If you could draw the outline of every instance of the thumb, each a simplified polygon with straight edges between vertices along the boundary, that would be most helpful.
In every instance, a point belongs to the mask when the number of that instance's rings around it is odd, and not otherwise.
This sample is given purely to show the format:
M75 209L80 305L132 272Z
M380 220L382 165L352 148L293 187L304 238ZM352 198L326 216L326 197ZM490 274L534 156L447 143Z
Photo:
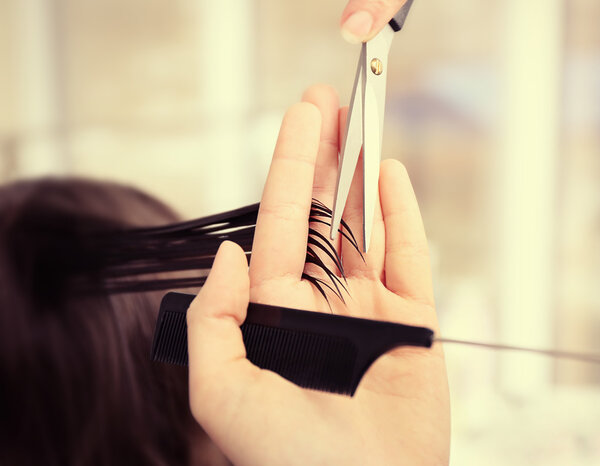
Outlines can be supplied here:
M300 389L272 372L262 371L247 360L240 327L245 319L249 300L249 281L247 260L242 249L233 242L224 242L220 246L205 284L187 312L189 370L190 405L193 416L222 452L235 464L281 464L280 450L272 445L287 445L296 434L295 426L306 424L306 407L299 408L287 415L281 415L289 406L296 407ZM306 397L299 397L306 403Z
M343 38L351 43L358 43L367 41L374 37L390 20L400 9L405 4L407 0L349 0L347 5L342 14L341 21L341 30Z
M239 327L245 319L249 298L248 264L244 252L237 244L226 241L221 244L217 253L211 270L205 284L190 306L187 316L189 368L190 404L192 412L197 421L204 425L205 419L214 419L213 411L219 404L222 410L226 410L228 405L236 405L235 399L241 395L240 389L246 383L245 378L250 377L252 371L259 371L246 358L246 353ZM221 410L218 417L226 417L227 413Z

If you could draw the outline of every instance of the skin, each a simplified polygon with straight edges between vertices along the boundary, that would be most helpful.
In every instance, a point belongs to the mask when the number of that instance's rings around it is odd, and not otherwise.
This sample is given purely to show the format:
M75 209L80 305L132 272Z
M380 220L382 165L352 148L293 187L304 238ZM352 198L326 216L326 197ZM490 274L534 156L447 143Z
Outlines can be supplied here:
M400 9L407 0L349 0L341 16L340 24L344 38L351 43L365 42L373 38L390 20ZM348 21L350 17L360 12L361 14L356 21Z
M247 360L239 326L244 321L249 301L324 312L331 312L321 295L309 282L301 280L307 244L308 215L312 196L331 206L335 188L340 127L344 128L346 109L340 111L336 92L325 86L313 86L304 94L303 101L291 107L284 117L260 207L249 271L244 253L234 242L222 243L207 281L188 311L188 334L190 381L190 402L193 415L225 455L237 465L316 465L449 464L449 398L442 346L435 344L432 349L404 347L385 354L370 367L353 398L299 388L273 372L257 368ZM333 313L437 328L427 244L419 209L405 168L393 159L381 163L379 195L370 249L363 262L353 248L338 239L336 245L344 263L350 296L345 305L333 295L330 299ZM344 214L360 243L362 211L362 174L358 168Z

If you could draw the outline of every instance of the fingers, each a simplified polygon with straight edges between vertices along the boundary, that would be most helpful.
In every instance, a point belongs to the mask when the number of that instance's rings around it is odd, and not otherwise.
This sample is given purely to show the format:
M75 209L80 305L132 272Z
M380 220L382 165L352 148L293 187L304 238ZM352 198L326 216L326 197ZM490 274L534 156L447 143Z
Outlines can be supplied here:
M344 238L341 243L342 257L345 270L348 276L368 276L372 278L381 278L383 274L385 253L385 228L379 198L378 196L376 201L373 224L371 232L371 239L368 254L363 254L364 260L352 245ZM343 218L350 228L362 253L363 243L363 158L362 153L359 157L344 211ZM343 133L345 132L348 109L344 108L340 113L340 140L343 140Z
M212 268L204 286L189 308L187 315L190 396L190 404L195 417L201 422L210 414L210 407L223 397L234 401L254 371L259 371L246 358L246 353L239 327L245 318L249 299L249 283L246 258L242 249L233 242L223 242L219 248Z
M249 299L249 281L246 258L242 249L234 243L224 242L219 249L212 268L204 286L189 308L187 315L189 365L189 387L190 405L193 416L222 451L237 464L243 460L239 452L252 452L251 446L257 439L246 434L250 429L255 428L258 416L275 411L269 403L277 394L283 380L273 374L262 371L247 360L240 325L245 318ZM255 459L253 464L266 464Z
M316 106L320 111L322 118L321 131L312 192L314 197L330 207L333 201L337 173L338 147L338 122L339 100L336 92L333 88L323 85L316 85L311 87L303 94L302 101L310 103Z
M402 164L395 160L387 160L382 163L380 175L380 189L381 203L386 230L385 249L385 284L388 289L401 296L430 305L434 305L428 249L425 233L417 201L406 170Z
M333 88L323 85L316 85L311 87L303 94L302 101L314 104L319 110L322 116L322 124L313 184L312 197L324 203L327 207L332 208L337 177L338 157L338 125L339 99L337 93ZM330 228L322 224L314 223L310 226L327 238L329 238ZM336 271L335 263L324 253L317 250L319 256L330 270ZM306 264L305 272L313 275L321 270L313 264ZM339 253L339 236L332 244Z
M261 201L254 238L250 268L251 288L266 280L283 277L300 278L304 267L307 241L308 217L310 209L315 164L319 147L321 128L321 114L315 106L309 103L300 103L291 107L284 117Z
M406 2L406 0L349 0L347 5L342 14L341 21L341 31L344 38L351 43L355 43L364 42L374 37L390 20Z
M299 388L273 372L260 369L247 360L241 332L239 326L245 318L249 299L249 281L246 258L242 249L234 243L224 242L220 247L205 285L191 305L187 313L190 403L192 414L221 451L235 464L279 464L281 460L280 451L271 449L272 445L283 445L297 434L299 428L307 424L308 398Z

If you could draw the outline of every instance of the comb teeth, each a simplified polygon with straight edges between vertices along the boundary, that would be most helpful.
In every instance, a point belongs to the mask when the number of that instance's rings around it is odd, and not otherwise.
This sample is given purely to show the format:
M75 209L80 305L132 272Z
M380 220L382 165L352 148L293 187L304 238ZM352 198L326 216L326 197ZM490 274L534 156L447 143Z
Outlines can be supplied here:
M349 340L342 338L245 323L241 326L244 342L247 349L247 358L254 364L261 368L272 370L288 380L304 388L315 389L344 394L351 394L353 368L356 360L357 352L355 347Z
M343 387L352 387L352 375L357 353L354 345L348 339L270 327L257 324L243 323L241 329L248 360L260 368L272 370L288 380L304 388L321 390L350 395L352 391ZM165 311L158 322L156 331L160 338L156 338L152 356L153 360L169 364L188 365L187 335L186 314L178 312Z
M170 311L166 311L161 317L161 321L156 325L160 327L160 332L165 338L156 338L156 345L153 351L153 360L171 364L188 365L187 331L186 318L186 314Z
M431 347L433 340L433 333L430 329L400 324L305 311L253 303L249 303L246 319L241 329L248 360L260 368L273 371L301 387L352 396L365 372L376 359L390 349L404 345ZM163 299L158 317L151 358L156 361L182 365L188 365L186 311L195 296L179 293L167 293Z

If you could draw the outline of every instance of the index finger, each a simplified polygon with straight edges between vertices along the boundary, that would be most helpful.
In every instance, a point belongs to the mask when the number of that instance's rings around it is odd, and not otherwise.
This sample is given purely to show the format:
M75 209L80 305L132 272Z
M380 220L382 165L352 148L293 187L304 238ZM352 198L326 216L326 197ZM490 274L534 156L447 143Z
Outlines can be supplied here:
M308 224L315 165L319 146L321 127L321 115L317 107L312 104L304 102L296 104L289 109L283 120L260 205L252 250L250 269L251 288L266 280L287 276L297 277L300 281L305 262L308 231Z

